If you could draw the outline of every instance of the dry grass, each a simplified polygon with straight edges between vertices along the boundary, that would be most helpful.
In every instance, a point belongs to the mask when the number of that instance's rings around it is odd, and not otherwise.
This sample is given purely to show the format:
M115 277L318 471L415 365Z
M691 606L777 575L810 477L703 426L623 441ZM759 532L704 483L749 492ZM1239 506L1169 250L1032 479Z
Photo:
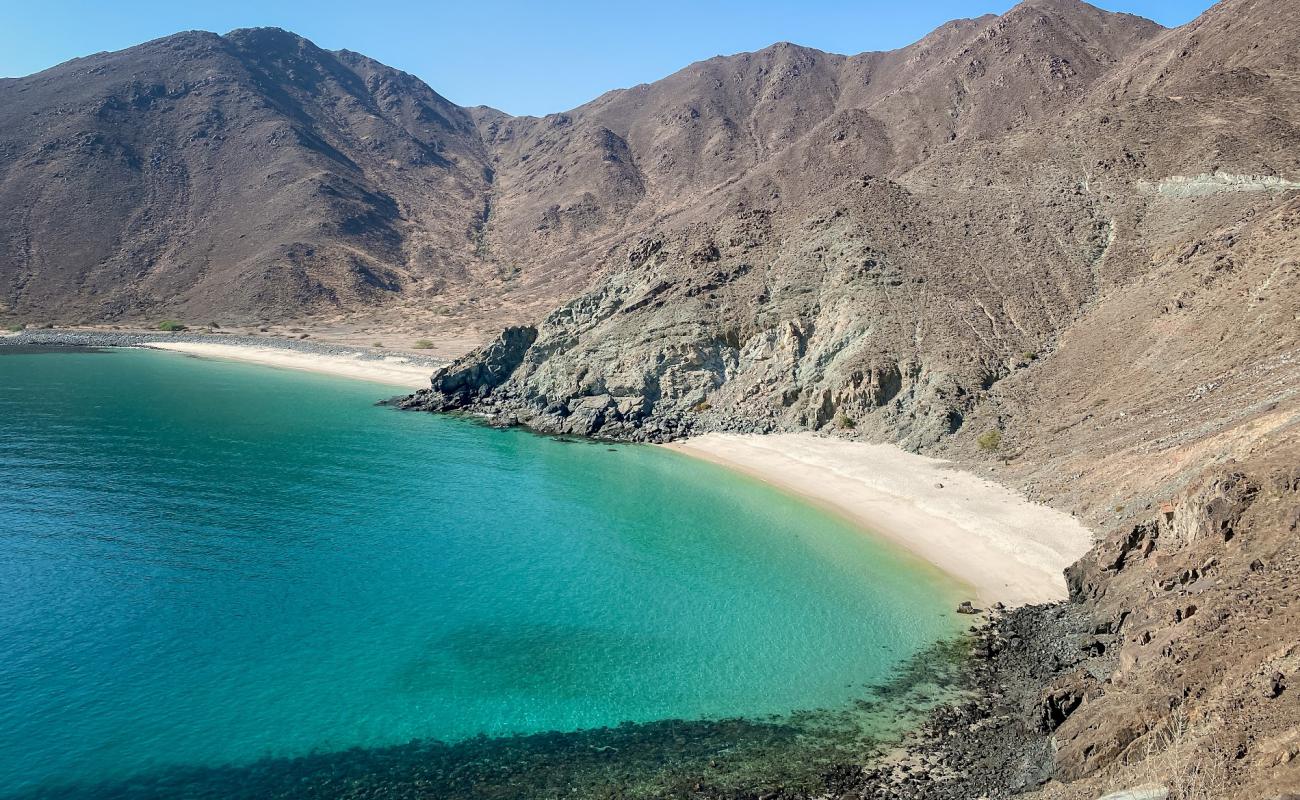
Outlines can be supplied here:
M1230 779L1228 765L1233 758L1214 738L1210 725L1193 726L1184 709L1176 709L1164 724L1146 735L1139 756L1130 751L1121 761L1121 768L1112 779L1112 791L1148 784L1156 784L1170 788L1170 800L1223 800L1233 796L1234 782Z

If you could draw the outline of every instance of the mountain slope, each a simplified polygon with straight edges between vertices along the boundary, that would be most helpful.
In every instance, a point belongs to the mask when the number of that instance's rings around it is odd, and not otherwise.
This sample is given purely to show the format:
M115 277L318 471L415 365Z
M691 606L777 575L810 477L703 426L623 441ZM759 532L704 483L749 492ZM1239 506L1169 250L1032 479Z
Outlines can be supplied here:
M1268 13L1257 3L1218 8L1186 29L1166 33L1136 18L1105 14L1079 2L1021 4L1003 17L957 25L898 53L858 60L889 74L889 61L911 61L905 84L864 96L863 81L844 79L850 60L824 60L778 45L766 58L785 58L772 86L799 79L798 105L818 108L820 120L765 157L762 135L736 158L754 161L695 197L681 178L665 194L686 197L682 208L649 202L664 180L650 167L671 152L715 163L686 135L645 155L629 143L645 194L628 200L628 236L602 240L592 268L614 271L536 326L536 341L489 400L534 427L661 439L700 429L829 428L889 437L917 446L929 446L960 430L971 414L1001 425L988 399L991 388L1055 350L1080 321L1152 289L1145 277L1181 249L1282 206L1291 195L1284 177L1298 174L1292 50L1276 44L1254 49L1251 63L1184 65L1206 87L1251 69L1258 91L1213 92L1188 103L1134 90L1170 50L1186 52L1188 38L1220 18L1248 31L1249 12ZM979 63L979 79L942 84L931 75L952 75L952 65ZM474 391L437 391L424 398L434 408L467 402ZM718 65L710 64L669 80L715 84ZM1288 284L1267 294L1281 317L1296 301ZM566 117L564 129L581 125L593 112L583 108ZM1242 104L1267 110L1244 122L1232 110ZM720 130L740 112L703 117ZM743 93L752 102L784 94L776 89ZM544 195L562 198L569 186L559 178ZM856 86L856 107L843 102L844 86ZM649 106L654 87L639 90L639 107ZM625 143L640 141L632 126L617 134ZM637 222L642 201L660 211ZM958 121L935 136L937 117ZM622 101L617 95L596 102L596 111ZM745 85L744 71L722 85Z
M1297 693L1284 685L1300 663L1286 622L1294 618L1300 403L1300 6L1290 0L1226 0L1177 30L1070 0L1029 0L1002 15L950 22L908 48L846 57L786 44L698 63L655 83L612 92L569 112L534 119L452 106L419 81L350 52L329 53L280 30L187 33L0 84L0 312L13 321L187 318L309 319L377 314L489 339L403 403L407 408L474 411L541 430L658 442L705 430L805 430L891 442L951 459L1082 517L1104 538L1071 573L1073 608L1025 612L1073 652L1062 663L1030 665L1037 684L1027 705L975 731L1032 733L1055 772L1042 797L1088 799L1150 779L1183 781L1174 796L1270 797L1300 787ZM1056 635L1063 616L1084 619L1084 629ZM1219 771L1215 788L1191 752ZM1033 775L1021 752L1010 767Z
M910 168L959 136L985 138L1022 126L1061 106L1160 28L1147 20L1104 12L1081 3L1022 5L1003 16L953 22L900 51L844 57L782 42L757 52L703 61L655 83L609 93L570 112L539 119L487 119L486 138L499 178L489 237L495 256L507 261L531 261L543 276L571 271L574 264L598 273L610 247L629 233L690 210L755 171L768 168L820 131L827 141L816 158L851 174L891 175ZM616 150L606 150L598 170L584 168L576 158L551 155L572 150L576 141L617 141ZM814 171L794 187L803 194L820 192L823 177ZM603 181L598 177L616 168L621 180Z
M350 52L329 53L290 33L262 29L227 34L183 33L117 53L92 56L0 86L0 194L3 300L10 312L26 317L112 319L159 312L273 318L379 301L398 293L463 278L473 256L469 230L481 213L485 163L481 145L469 115L411 77Z
M250 30L224 35L189 32L112 54L100 54L0 85L0 203L5 313L17 319L71 321L130 320L172 314L248 321L365 314L393 306L410 315L441 306L451 325L531 319L617 266L610 256L665 218L689 212L756 171L769 170L819 129L836 152L816 155L842 173L890 174L908 169L959 137L988 137L1040 117L1159 29L1148 22L1075 3L1020 6L1002 18L957 21L902 50L845 57L787 44L698 63L653 84L615 91L570 112L537 119L453 106L417 80L350 52L330 53L281 30ZM814 172L793 188L814 194L823 176Z
M1038 633L1073 650L1068 660L1029 665L1037 687L1026 702L970 724L982 769L1000 745L1039 736L1044 772L1021 750L996 769L1031 786L1050 775L1038 797L1083 800L1152 781L1173 788L1173 797L1283 798L1300 789L1300 709L1290 688L1300 657L1292 632L1300 508L1300 237L1300 8L1293 3L1226 0L1187 26L1166 32L1067 2L1023 4L1001 18L961 23L935 33L935 48L878 96L840 78L835 111L783 148L680 210L650 220L606 259L616 267L584 294L435 375L432 388L407 399L411 408L480 410L505 425L657 441L704 430L816 429L840 437L883 439L954 460L1084 518L1103 538L1071 572L1072 608L1027 610ZM981 797L990 788L945 780L889 796ZM1085 46L1099 29L1111 32L1112 49ZM1041 33L1053 37L1040 50L1019 51ZM857 56L876 70L892 56ZM1085 624L1068 630L1061 621L1076 612ZM982 67L958 78L955 64ZM846 103L847 84L864 94Z
M499 395L533 425L590 433L608 424L621 435L672 436L694 427L822 427L839 421L925 445L959 429L973 397L1016 367L1023 353L1043 351L1096 294L1096 265L1104 254L1111 224L1098 196L1078 189L1074 163L1046 165L1053 175L1025 174L1023 158L1001 155L1002 142L1051 122L1160 29L1145 20L1100 11L1080 3L1022 4L1004 16L952 24L903 51L844 59L781 45L740 61L706 62L665 81L714 89L699 126L753 131L756 109L780 100L779 127L762 129L735 155L734 177L710 176L708 188L670 182L662 194L687 198L680 206L646 201L657 213L638 225L635 205L625 218L638 228L616 252L628 260L593 291L542 322L536 344ZM728 163L694 137L675 130L654 140L637 164ZM617 93L573 113L574 124L627 100ZM666 182L651 166L640 166L647 198ZM636 108L657 108L655 86L634 91ZM563 197L568 187L561 179L545 195ZM627 142L643 140L630 125ZM434 405L459 399L432 397Z

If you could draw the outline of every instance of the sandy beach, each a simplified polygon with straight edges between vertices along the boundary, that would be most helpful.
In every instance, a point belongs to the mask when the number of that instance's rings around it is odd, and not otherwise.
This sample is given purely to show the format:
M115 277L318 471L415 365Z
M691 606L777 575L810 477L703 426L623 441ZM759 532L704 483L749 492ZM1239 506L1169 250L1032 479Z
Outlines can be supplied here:
M809 499L849 517L863 527L894 542L971 587L978 605L1000 601L1011 606L1065 599L1067 590L1061 571L1087 551L1094 540L1088 529L1069 515L1032 502L1005 487L960 470L948 462L908 453L891 445L864 444L821 437L808 433L767 435L707 434L666 446L741 471Z
M415 389L428 387L433 369L427 365L418 364L396 355L378 359L364 359L352 356L305 352L273 347L261 347L229 344L190 342L157 342L148 344L154 348L180 352L200 357L231 360L289 369L327 374Z

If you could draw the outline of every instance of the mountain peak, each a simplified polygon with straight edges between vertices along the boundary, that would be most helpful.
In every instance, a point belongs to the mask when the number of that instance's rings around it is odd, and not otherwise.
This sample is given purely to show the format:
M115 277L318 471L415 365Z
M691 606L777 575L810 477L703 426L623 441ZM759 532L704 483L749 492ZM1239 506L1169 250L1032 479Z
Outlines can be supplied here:
M1101 9L1082 0L1022 0L1010 10L1023 7L1069 12L1101 11Z
M222 39L245 49L263 52L312 51L325 52L308 39L293 32L279 27L254 27L235 29L225 34Z
M1046 16L1073 23L1078 22L1091 25L1119 20L1126 20L1158 30L1164 30L1159 24L1140 16L1124 12L1109 11L1096 6L1082 0L1022 0L999 18L1006 20L1029 15Z
M269 41L298 42L309 41L305 38L293 32L277 26L260 26L234 29L225 34L224 38L228 38Z

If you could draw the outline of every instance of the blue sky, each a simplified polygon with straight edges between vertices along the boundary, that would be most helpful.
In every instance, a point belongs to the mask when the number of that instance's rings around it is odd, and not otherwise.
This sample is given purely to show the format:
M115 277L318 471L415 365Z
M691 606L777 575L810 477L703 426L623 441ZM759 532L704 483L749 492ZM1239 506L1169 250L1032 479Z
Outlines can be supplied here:
M840 53L890 49L910 43L948 19L1003 12L1014 4L1005 0L947 0L903 2L884 0L758 0L627 2L440 2L436 0L220 0L211 3L179 0L0 0L0 77L26 75L80 55L122 48L188 28L224 32L238 27L277 26L302 34L326 49L350 48L419 76L446 97L463 105L489 104L515 114L542 114L574 107L610 89L656 80L694 61L716 55L752 50L783 40ZM1097 6L1143 15L1169 27L1191 20L1212 3L1208 0L1101 0Z

